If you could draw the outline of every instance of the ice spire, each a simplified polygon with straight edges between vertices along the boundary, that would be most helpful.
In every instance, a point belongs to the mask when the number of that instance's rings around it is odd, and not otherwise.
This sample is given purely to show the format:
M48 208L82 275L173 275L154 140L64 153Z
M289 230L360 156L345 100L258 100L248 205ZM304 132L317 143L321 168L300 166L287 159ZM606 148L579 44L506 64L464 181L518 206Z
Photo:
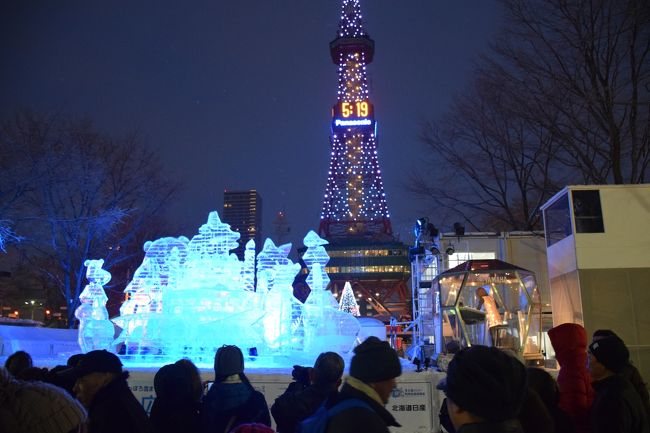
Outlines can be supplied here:
M244 257L244 263L242 273L242 282L245 290L251 291L255 290L254 282L255 272L255 241L251 238L246 244L245 248Z

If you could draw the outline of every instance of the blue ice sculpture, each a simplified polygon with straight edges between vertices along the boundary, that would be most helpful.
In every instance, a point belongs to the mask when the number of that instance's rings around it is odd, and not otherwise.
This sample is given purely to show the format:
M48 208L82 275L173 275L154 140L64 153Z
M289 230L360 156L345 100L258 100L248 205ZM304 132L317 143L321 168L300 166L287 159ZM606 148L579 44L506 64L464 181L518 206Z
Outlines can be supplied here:
M257 257L257 271L258 291L260 291L260 287L269 290L273 289L275 281L275 277L278 265L286 265L292 263L288 257L292 244L290 243L278 246L275 245L271 239L266 239L262 250Z
M309 274L306 281L310 288L314 286L314 279L319 278L320 283L316 286L326 288L330 280L325 270L325 267L329 260L329 256L324 246L328 244L328 241L319 237L314 231L309 231L303 240L303 242L307 249L302 258L309 271ZM318 270L314 270L314 263L319 265Z
M323 245L328 244L325 240L320 238L315 232L310 231L304 239L304 244L308 247L303 258L311 274L307 278L311 291L304 305L303 321L304 325L304 350L311 353L320 353L328 350L343 353L349 352L353 347L360 329L359 321L351 314L340 310L338 303L327 287L329 280L323 266L330 260Z
M89 284L86 285L79 297L81 304L75 311L75 317L79 320L78 341L83 352L102 349L110 349L114 338L114 328L113 323L109 320L106 306L107 298L103 286L109 282L111 278L111 274L102 268L104 262L103 258L98 260L86 260L83 265L87 267L86 274Z
M214 350L224 344L238 344L242 347L255 347L263 342L263 330L252 325L263 317L262 298L258 293L248 290L246 286L246 273L251 273L250 262L246 268L231 250L237 247L240 234L231 230L228 224L222 222L216 212L211 212L206 223L201 226L199 233L189 241L185 238L163 238L152 244L161 243L161 247L167 250L166 259L160 268L167 270L164 280L158 275L143 286L164 285L161 309L150 309L141 313L132 308L121 310L122 316L114 321L124 330L116 342L125 345L125 353L140 359L176 359L187 356L197 360L214 356ZM149 248L143 266L148 262Z
M238 245L239 235L220 219L216 212L210 212L207 221L191 239L168 237L145 243L145 257L125 291L128 298L120 310L121 315L113 320L122 330L114 345L119 345L124 361L156 365L187 357L200 364L212 364L216 349L225 344L234 344L244 349L257 348L258 364L272 360L276 365L291 366L295 361L310 362L323 350L334 350L344 353L352 349L359 327L358 321L349 314L338 311L338 304L326 287L329 279L323 268L329 259L323 246L327 242L311 231L304 240L308 248L305 255L309 267L312 292L305 305L294 297L292 284L301 266L289 259L291 244L277 246L268 238L255 258L255 242L247 242L243 262L232 252Z
M187 288L193 287L202 288L210 287L215 288L227 288L239 283L241 276L242 265L235 254L230 251L238 247L239 233L231 230L228 224L221 222L217 212L213 211L209 215L207 223L202 225L198 235L194 236L188 245L188 259L185 284Z
M291 261L288 257L291 249L291 243L276 246L272 240L266 239L263 250L257 256L257 270L258 292L264 296L264 305L265 315L263 321L263 325L265 336L265 342L268 349L285 355L289 352L302 349L303 332L302 321L302 303L293 294L293 281L296 275L300 270L300 265Z
M162 313L162 300L163 292L168 288L174 288L179 278L178 271L186 262L188 253L187 246L189 241L186 237L182 236L177 238L169 237L161 238L155 241L147 241L144 245L145 256L141 265L136 269L133 278L124 291L126 298L120 309L120 314L123 316L146 313Z
M302 323L303 304L293 295L293 288L292 284L296 274L300 271L300 264L289 261L286 263L277 263L273 270L274 279L273 288L264 293L265 297L264 307L265 315L263 323L266 347L271 350L283 355L288 355L293 351L302 350L304 333Z
M126 300L120 308L120 316L112 320L123 330L114 344L124 344L128 352L148 352L159 353L158 347L164 344L164 338L162 331L164 317L164 296L172 290L176 290L183 277L188 255L188 245L189 241L186 237L182 236L177 238L167 237L145 242L144 247L145 254L142 264L136 269L132 280L125 289Z

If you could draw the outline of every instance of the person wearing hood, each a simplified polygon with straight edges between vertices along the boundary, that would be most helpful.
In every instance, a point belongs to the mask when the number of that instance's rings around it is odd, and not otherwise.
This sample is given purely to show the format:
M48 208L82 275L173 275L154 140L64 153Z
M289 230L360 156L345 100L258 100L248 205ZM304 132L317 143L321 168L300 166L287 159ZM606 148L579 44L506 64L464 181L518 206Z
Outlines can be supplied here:
M560 370L557 379L559 390L559 408L569 415L574 424L577 433L586 433L590 432L589 421L589 411L594 398L594 394L589 373L586 366L587 356L587 334L583 326L573 323L565 323L549 330L548 335L554 349L556 358L560 366Z

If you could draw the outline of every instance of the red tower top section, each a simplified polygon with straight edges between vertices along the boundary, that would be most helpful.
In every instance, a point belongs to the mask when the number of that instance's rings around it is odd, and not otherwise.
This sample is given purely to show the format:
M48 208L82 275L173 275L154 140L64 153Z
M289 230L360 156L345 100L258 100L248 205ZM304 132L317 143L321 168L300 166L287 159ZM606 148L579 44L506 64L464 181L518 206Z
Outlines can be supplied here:
M326 189L324 197L319 234L329 240L343 239L351 237L382 241L392 240L392 229L378 161L376 130L373 105L370 99L366 70L366 65L372 61L374 50L374 41L367 35L363 26L359 0L343 0L341 17L336 39L329 44L333 62L338 65L338 88L337 101L332 110L331 156Z

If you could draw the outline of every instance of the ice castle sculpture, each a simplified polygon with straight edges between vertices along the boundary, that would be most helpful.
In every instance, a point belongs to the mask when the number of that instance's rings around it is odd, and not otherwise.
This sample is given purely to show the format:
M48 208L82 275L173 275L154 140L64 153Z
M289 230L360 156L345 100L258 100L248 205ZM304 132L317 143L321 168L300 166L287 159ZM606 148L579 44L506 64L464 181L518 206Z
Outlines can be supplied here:
M144 244L145 257L125 290L127 298L113 322L123 330L110 345L128 360L157 363L188 357L197 362L212 362L216 349L225 344L235 344L252 354L256 352L259 359L284 359L288 367L296 358L313 359L322 351L330 349L345 354L354 346L360 325L352 315L338 311L338 304L326 287L329 280L324 268L329 259L323 245L328 243L312 231L303 239L307 249L303 258L310 272L307 280L312 292L304 304L294 297L292 284L301 267L288 258L292 244L276 246L269 238L255 258L255 243L251 240L246 245L243 262L232 252L237 246L240 235L220 220L217 212L211 212L206 223L201 226L198 234L189 240L185 237L166 237Z
M89 284L85 286L79 297L81 304L75 311L75 317L79 320L78 341L80 346L84 352L101 349L109 349L112 344L115 330L113 324L109 319L106 307L107 298L103 286L109 282L111 278L111 274L102 268L104 262L103 258L98 260L86 260L83 265L87 267L86 276Z

